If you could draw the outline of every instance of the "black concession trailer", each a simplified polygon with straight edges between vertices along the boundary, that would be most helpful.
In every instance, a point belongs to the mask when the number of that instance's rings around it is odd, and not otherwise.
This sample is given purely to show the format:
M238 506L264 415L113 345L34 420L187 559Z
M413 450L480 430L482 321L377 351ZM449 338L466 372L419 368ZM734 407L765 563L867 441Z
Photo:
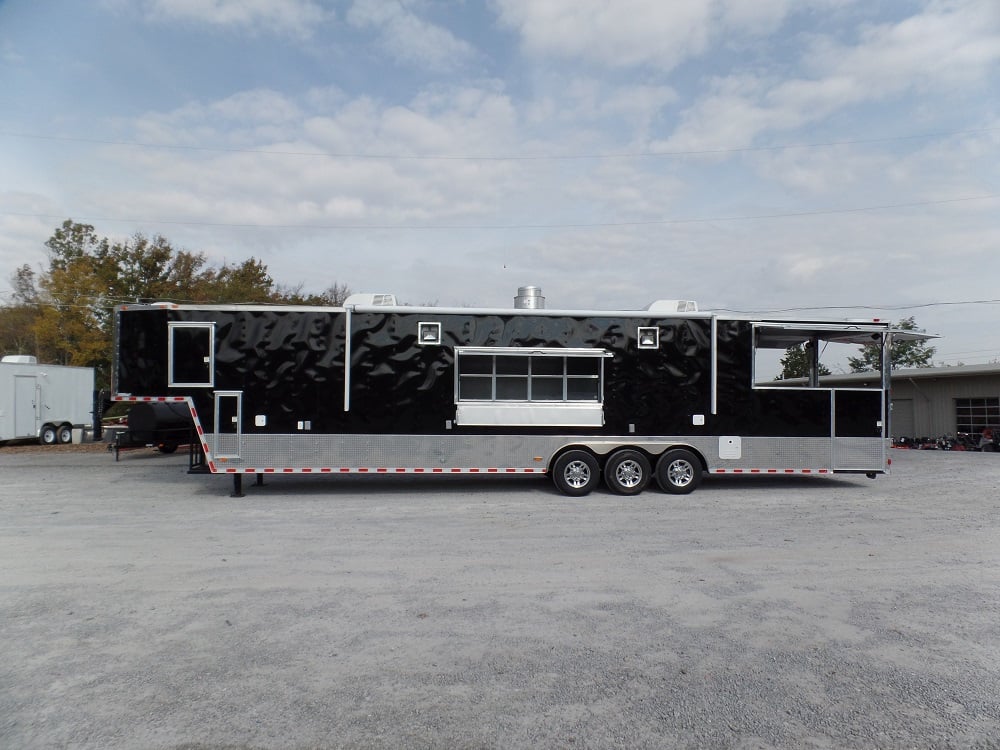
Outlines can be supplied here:
M696 488L704 474L815 474L888 472L888 361L875 388L826 387L817 373L820 356L831 347L875 344L885 353L895 336L920 337L912 332L894 331L888 322L763 319L698 312L695 303L663 300L638 311L547 310L536 287L523 287L512 310L399 306L392 295L353 295L340 307L147 304L117 308L113 399L128 402L173 402L189 409L198 437L191 470L233 475L236 494L247 474L548 474L566 495L586 495L602 479L614 493L637 494L652 480L667 493L685 493ZM764 361L795 345L805 345L812 373L798 382L776 381L758 375Z

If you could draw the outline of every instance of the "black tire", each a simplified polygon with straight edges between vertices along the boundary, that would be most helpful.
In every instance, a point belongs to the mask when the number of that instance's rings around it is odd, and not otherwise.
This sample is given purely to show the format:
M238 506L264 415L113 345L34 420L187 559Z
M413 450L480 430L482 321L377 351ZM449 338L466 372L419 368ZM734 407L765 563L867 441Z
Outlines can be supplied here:
M612 454L605 464L603 475L606 486L614 493L628 496L637 495L643 491L648 484L651 477L651 466L649 461L641 452L630 449L623 449Z
M69 425L61 425L57 431L57 439L60 444L68 444L72 442L72 427Z
M694 491L700 484L702 478L703 468L701 461L693 452L685 449L673 449L664 453L657 462L656 471L656 480L662 490L671 494L687 494Z
M178 445L174 443L165 443L158 445L159 452L166 454L171 454L177 451Z
M43 445L54 445L58 443L58 432L55 426L47 424L43 426L39 435L39 442Z
M596 458L587 451L579 450L570 450L558 457L553 464L552 478L558 490L565 495L576 497L583 496L590 493L600 480L600 467Z

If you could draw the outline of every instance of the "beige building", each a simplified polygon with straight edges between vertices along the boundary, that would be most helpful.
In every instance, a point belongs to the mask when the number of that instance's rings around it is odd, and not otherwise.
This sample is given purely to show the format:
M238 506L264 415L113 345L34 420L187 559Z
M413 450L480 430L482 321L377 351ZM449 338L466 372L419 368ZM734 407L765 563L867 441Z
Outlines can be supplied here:
M895 370L892 374L891 389L892 412L890 428L893 437L935 437L960 433L980 434L986 426L1000 431L1000 364L989 364ZM822 377L823 384L848 386L854 384L876 385L877 373L854 373L846 375L835 375Z

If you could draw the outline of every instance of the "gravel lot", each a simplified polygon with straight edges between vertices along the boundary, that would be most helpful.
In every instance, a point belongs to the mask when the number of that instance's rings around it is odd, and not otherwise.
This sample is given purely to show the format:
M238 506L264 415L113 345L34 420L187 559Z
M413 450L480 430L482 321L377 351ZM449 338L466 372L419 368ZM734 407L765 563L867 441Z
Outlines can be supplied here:
M234 500L226 477L186 476L186 457L140 450L113 457L97 445L93 450L0 450L0 747L5 748L563 748L1000 748L1000 454L893 451L894 473L888 477L713 478L690 497L671 497L652 490L630 500L599 491L584 499L565 498L540 479L354 478L276 477Z

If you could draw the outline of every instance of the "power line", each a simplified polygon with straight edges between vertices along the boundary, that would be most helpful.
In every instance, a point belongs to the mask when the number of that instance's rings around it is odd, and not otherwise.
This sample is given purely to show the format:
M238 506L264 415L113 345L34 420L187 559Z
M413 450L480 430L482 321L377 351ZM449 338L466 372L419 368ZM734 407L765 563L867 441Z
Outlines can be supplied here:
M761 315L797 312L842 310L873 310L898 311L939 307L1000 305L1000 299L973 299L971 300L947 300L924 302L919 303L866 305L853 304L818 306L805 306L768 309L737 309L724 307L702 308L702 312L706 312ZM103 306L135 303L135 297L88 295L82 295L75 298L74 302L63 302L57 295L35 301L31 305L55 307L68 307L85 308L99 303ZM194 300L158 298L159 302L194 303ZM972 354L982 351L989 352L993 349L965 351L957 354ZM0 292L0 297L13 298L13 292ZM86 300L90 300L91 305L83 304Z
M165 219L98 217L79 216L81 221L94 222L141 224L151 224L239 229L330 230L398 230L408 231L447 230L452 231L473 230L586 229L627 227L680 225L812 217L914 208L993 199L1000 197L997 193L947 199L873 205L835 209L817 209L808 211L705 217L605 222L567 223L483 224L287 224L214 222ZM0 215L60 220L64 215L0 211Z
M705 311L718 312L726 312L738 314L772 314L798 312L839 310L896 311L937 307L976 305L987 305L1000 304L1000 299L979 299L977 300L951 301L940 301L906 304L884 305L838 305L795 307L772 309L753 309L709 308Z
M726 148L650 151L528 155L394 154L369 154L354 152L302 151L278 149L262 149L174 144L157 144L148 142L39 134L0 130L0 136L35 140L120 146L136 148L177 151L231 153L362 160L433 161L541 161L596 160L650 158L676 158L680 157L781 151L795 149L810 149L923 140L990 133L1000 130L996 128L988 128L873 138Z

